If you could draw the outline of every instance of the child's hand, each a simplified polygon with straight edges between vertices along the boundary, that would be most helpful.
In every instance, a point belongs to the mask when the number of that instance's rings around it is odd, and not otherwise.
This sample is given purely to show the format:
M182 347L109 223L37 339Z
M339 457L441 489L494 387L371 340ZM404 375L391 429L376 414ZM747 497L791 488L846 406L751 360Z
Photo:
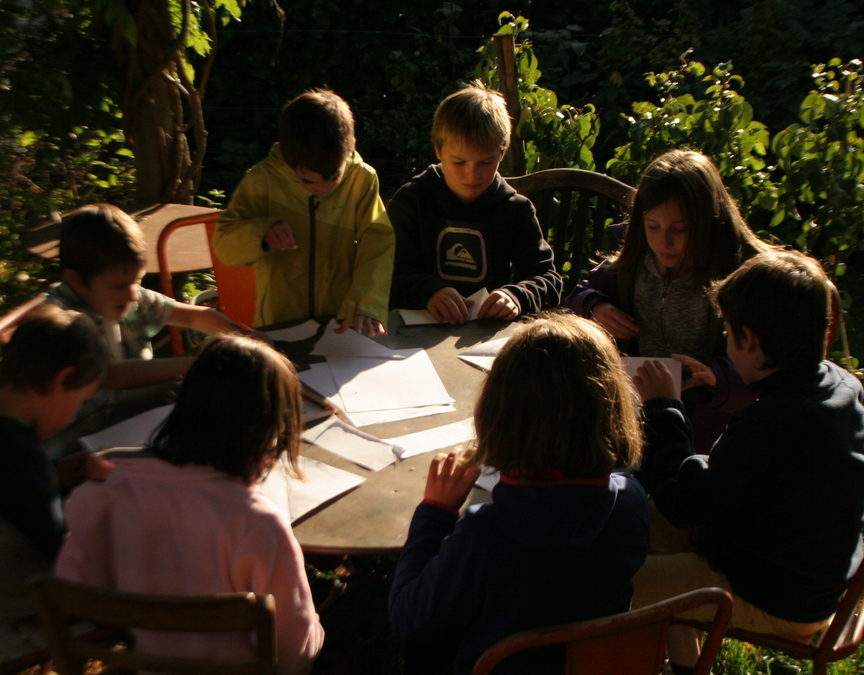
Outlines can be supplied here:
M640 328L635 319L610 303L599 303L593 307L590 317L602 326L616 339L629 339L634 337L639 334Z
M286 222L281 220L273 223L265 233L264 240L270 250L295 250L299 246L295 243L292 227Z
M370 337L374 337L378 335L386 335L386 330L381 322L373 318L360 315L356 315L353 319L345 319L341 321L339 326L333 332L343 334L348 328L352 328L357 333Z
M430 464L424 496L424 501L430 501L452 510L458 510L464 503L474 483L480 475L480 468L466 464L464 452L451 452L448 454L440 453L435 456Z
M478 311L477 317L512 321L519 317L521 308L517 301L508 293L500 289L493 290L483 303Z
M656 398L676 398L676 389L672 374L664 364L656 360L649 360L637 369L637 375L632 379L643 402Z
M714 387L717 383L717 379L716 375L711 367L692 357L680 354L671 354L671 357L685 366L691 371L691 376L682 383L682 391L693 387L704 386Z
M452 324L461 324L466 322L469 317L469 307L473 306L473 301L465 299L453 287L445 287L436 292L427 303L427 309L436 321L444 322Z

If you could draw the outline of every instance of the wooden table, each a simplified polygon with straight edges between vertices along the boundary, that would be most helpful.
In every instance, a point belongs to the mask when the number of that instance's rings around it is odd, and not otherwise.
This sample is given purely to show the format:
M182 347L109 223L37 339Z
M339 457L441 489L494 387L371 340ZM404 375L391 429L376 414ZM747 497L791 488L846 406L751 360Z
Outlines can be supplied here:
M179 204L158 204L131 214L138 222L147 243L146 260L146 273L158 274L157 243L159 235L167 224L178 218L215 212L217 209ZM212 263L205 225L180 228L172 237L168 254L169 268L172 274L177 273L211 269ZM59 257L60 222L47 222L29 230L22 235L22 241L29 251L44 258L55 259Z
M425 453L372 472L321 448L304 444L301 454L366 477L365 482L347 494L305 516L294 525L294 532L305 553L342 554L382 554L398 552L403 546L412 514L423 495L428 467L433 453ZM457 358L458 353L475 344L512 332L512 325L495 321L476 321L460 326L402 326L400 320L391 319L390 334L380 341L392 348L420 347L425 348L449 394L455 401L455 412L368 426L362 429L380 438L388 438L432 428L465 419L473 414L473 406L485 379L485 373Z

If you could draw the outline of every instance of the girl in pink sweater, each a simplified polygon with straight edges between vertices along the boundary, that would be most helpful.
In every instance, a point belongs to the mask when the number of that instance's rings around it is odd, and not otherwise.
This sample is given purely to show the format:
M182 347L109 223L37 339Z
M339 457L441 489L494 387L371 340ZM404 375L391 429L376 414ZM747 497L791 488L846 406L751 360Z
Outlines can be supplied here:
M324 633L313 605L302 554L287 517L254 488L284 453L293 466L298 455L301 428L301 387L291 362L267 345L248 338L224 337L210 342L187 373L173 411L138 458L121 460L104 482L90 482L77 489L69 500L66 512L69 536L60 554L56 570L57 576L99 586L139 593L201 595L239 591L274 595L280 673L307 673L321 648ZM205 633L182 642L151 632L138 635L139 645L149 651L187 655L234 655L248 648L248 635L237 635L235 639Z

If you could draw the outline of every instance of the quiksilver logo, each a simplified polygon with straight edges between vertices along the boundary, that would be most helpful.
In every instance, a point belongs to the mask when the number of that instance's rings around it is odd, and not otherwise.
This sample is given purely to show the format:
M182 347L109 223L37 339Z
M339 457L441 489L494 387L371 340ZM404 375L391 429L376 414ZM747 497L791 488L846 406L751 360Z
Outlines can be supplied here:
M449 265L471 269L473 270L477 268L477 264L474 258L465 246L460 243L456 243L445 251L445 262Z

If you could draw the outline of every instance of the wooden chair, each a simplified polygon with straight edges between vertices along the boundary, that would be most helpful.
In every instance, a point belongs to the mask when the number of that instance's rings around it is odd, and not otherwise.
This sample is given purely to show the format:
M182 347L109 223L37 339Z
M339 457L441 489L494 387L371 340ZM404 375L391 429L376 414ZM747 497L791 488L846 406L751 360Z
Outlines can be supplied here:
M525 631L510 636L489 647L474 665L473 675L487 675L493 672L495 666L510 656L528 649L561 644L565 644L565 675L656 675L661 671L666 651L666 632L674 616L703 605L712 604L716 606L714 618L709 627L695 671L696 675L707 675L719 651L732 608L732 599L730 593L718 588L705 588L686 593L641 609L592 620Z
M636 192L634 188L605 174L579 169L559 168L543 170L522 176L505 179L517 192L533 200L541 226L554 251L557 269L569 275L570 280L578 280L589 267L590 257L607 248L606 228L610 223L622 221L626 216Z
M252 593L232 593L209 596L154 596L105 590L54 578L47 578L35 582L31 589L32 598L47 637L55 668L59 675L81 675L88 660L95 659L112 668L128 671L145 670L168 673L196 675L204 674L257 675L275 672L276 654L273 599L271 595L257 596ZM116 645L88 639L87 635L76 636L70 629L74 621L83 621L106 627L127 630L135 629L174 632L212 632L247 631L255 635L254 656L231 658L161 656L137 651L131 641L125 649L117 649Z
M0 317L0 344L4 344L8 343L14 330L24 317L43 304L48 294L42 293L16 307L6 314Z
M210 247L212 264L219 300L219 310L235 321L247 325L253 324L256 296L256 289L253 269L249 267L240 268L223 265ZM157 242L157 255L162 294L175 298L170 268L168 262L168 240L174 232L184 227L205 225L208 242L212 242L215 224L222 211L215 209L209 212L177 218L167 224L160 233ZM183 343L180 328L170 327L173 350L175 354L183 354Z
M815 644L807 644L769 634L759 633L734 627L727 630L727 637L784 653L794 658L812 661L812 675L824 675L827 671L827 664L844 659L854 653L864 637L864 563L863 561L850 581L831 622L819 639ZM703 629L705 624L697 621L685 620L681 623Z

